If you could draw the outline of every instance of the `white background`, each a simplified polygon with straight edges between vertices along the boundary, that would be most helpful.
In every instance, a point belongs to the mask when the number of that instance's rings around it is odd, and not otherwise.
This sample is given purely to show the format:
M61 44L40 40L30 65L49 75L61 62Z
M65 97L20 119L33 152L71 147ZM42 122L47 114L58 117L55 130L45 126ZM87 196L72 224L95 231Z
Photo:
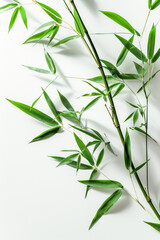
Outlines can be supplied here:
M47 68L43 52L43 45L22 44L29 35L41 24L51 20L42 10L33 4L25 5L28 17L29 31L26 30L19 15L12 31L8 35L8 27L12 11L6 12L0 15L0 85L1 96L0 113L1 117L0 130L0 157L0 240L48 240L81 239L94 240L98 238L111 240L122 239L126 240L141 239L159 239L159 233L142 222L149 221L154 222L154 219L124 193L122 197L115 207L98 221L92 230L88 231L88 227L98 208L101 204L112 191L90 191L86 200L84 199L85 187L78 183L77 179L86 179L90 174L86 172L80 173L76 176L75 170L66 166L56 169L56 162L46 156L53 155L62 155L60 149L67 149L76 148L73 135L66 131L42 142L31 144L27 144L31 139L47 129L44 125L27 116L5 100L7 98L30 105L41 93L41 87L45 87L53 77L35 73L23 68L22 64L38 67ZM137 30L141 32L148 12L146 0L137 1L119 0L112 1L106 0L82 0L76 2L84 20L90 32L104 32L127 31L101 14L98 10L114 11L127 19ZM103 135L105 131L119 157L112 156L106 149L103 172L111 178L120 181L134 195L133 189L123 163L123 153L120 141L102 102L100 102L85 114L84 118L88 119L88 126L97 128ZM94 63L88 54L80 39L57 48L49 48L48 50L53 57L60 75L75 76L85 78L98 76L99 73ZM58 79L47 91L58 108L63 109L57 94L57 89L67 96L77 111L89 101L77 97L92 90L80 80L74 79L68 79L64 77ZM160 195L160 177L159 173L160 165L160 154L159 145L150 141L150 191L154 202L157 207ZM150 134L160 143L159 105L160 99L159 91L160 87L159 76L152 81L150 101ZM114 65L122 47L121 43L112 35L94 36L93 39L97 46L98 51L102 59L110 60ZM145 160L144 137L131 131L133 161L136 166ZM137 103L127 89L115 99L115 103L122 123L133 109L126 104L125 99ZM155 25L159 20L160 6L152 14L142 41L142 49L146 52L147 35L154 21ZM50 1L48 0L44 2L59 11L65 20L71 21L61 0ZM124 64L120 67L120 71L136 73L132 62L137 60L129 53ZM51 113L42 97L36 107L48 114ZM62 29L57 36L58 39L75 34ZM156 49L159 49L160 27L158 23ZM145 170L140 170L140 176L145 183ZM150 208L145 203L145 201L138 190L139 197L150 212ZM132 122L123 124L123 132L126 126L131 126ZM132 81L131 86L137 90L137 85ZM145 104L144 99L140 96L141 101ZM83 136L84 141L89 139ZM155 67L158 69L159 61ZM28 0L23 3L32 2Z

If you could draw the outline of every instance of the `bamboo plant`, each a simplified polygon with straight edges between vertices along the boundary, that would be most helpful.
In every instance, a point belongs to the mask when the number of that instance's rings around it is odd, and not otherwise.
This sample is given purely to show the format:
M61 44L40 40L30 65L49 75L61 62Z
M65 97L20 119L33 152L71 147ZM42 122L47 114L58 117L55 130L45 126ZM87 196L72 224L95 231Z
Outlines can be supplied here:
M121 25L130 35L129 39L124 38L121 33L116 33L112 36L122 43L122 50L117 57L116 66L107 59L101 59L90 33L85 24L86 20L81 17L81 11L76 0L63 0L64 6L71 16L73 21L69 24L56 10L42 2L32 0L32 3L42 10L42 13L48 15L48 21L37 28L32 35L27 38L23 43L41 43L42 39L46 40L44 51L44 56L49 69L44 69L36 67L23 65L25 68L43 74L53 75L54 79L42 91L41 95L30 105L25 104L8 99L10 103L32 117L42 122L48 126L47 130L32 139L31 143L40 141L57 135L60 132L69 130L72 134L77 145L77 149L65 150L63 156L50 156L58 162L58 166L66 165L76 169L76 172L86 170L90 172L90 176L88 180L79 180L79 182L86 186L85 198L90 188L95 189L113 189L113 193L101 204L89 226L90 230L101 217L105 214L121 199L121 195L125 192L130 197L142 208L147 211L143 203L139 200L137 195L132 196L129 191L119 182L109 178L102 172L101 167L105 157L105 147L113 154L115 153L109 140L106 140L102 133L95 129L85 126L83 119L83 114L100 100L108 113L108 118L111 118L113 125L121 142L122 151L124 155L124 162L129 179L131 178L133 185L136 181L157 222L144 222L160 232L160 213L157 206L153 204L149 183L149 167L151 163L148 149L149 141L157 142L149 133L149 101L151 92L149 86L154 78L160 70L153 72L154 66L160 55L160 48L155 50L156 28L154 22L149 33L147 47L147 53L142 52L142 43L143 35L146 29L150 14L160 5L160 0L148 0L148 15L141 34L125 19L117 13L111 12L106 9L99 11L104 16L104 20L113 21L117 24ZM99 72L99 76L83 79L84 83L90 86L91 92L84 93L82 97L93 97L93 100L79 110L75 110L70 102L59 89L58 91L59 101L64 106L64 111L59 111L54 103L55 99L47 94L47 89L59 76L52 56L50 52L50 48L56 48L70 41L74 41L79 38L82 40L84 47L89 54ZM0 7L1 12L12 10L8 31L11 31L19 13L26 28L28 28L28 22L25 8L25 4L16 0L12 0L11 2ZM120 97L125 88L133 95L137 104L127 101L126 104L131 106L133 110L130 114L124 121L120 123L115 104L115 98ZM135 167L135 161L132 156L132 148L130 134L131 129L144 136L145 146L145 161L142 160L141 164ZM120 64L125 64L129 51L134 57L135 73L122 73L119 69ZM37 109L35 105L42 96L50 109L52 117ZM57 40L57 35L60 39L59 29L64 27L72 31L75 35L70 35L63 39ZM136 81L139 87L136 93L128 84L128 80L132 80ZM145 175L146 180L143 183L139 176L139 171L143 168L147 169ZM121 127L126 121L130 121L130 127L123 133ZM87 135L88 142L84 142L79 134ZM144 96L145 101L142 104L139 98L140 94ZM135 47L134 40L138 39L139 45ZM106 181L101 179L102 175L106 177ZM68 125L64 127L64 121Z

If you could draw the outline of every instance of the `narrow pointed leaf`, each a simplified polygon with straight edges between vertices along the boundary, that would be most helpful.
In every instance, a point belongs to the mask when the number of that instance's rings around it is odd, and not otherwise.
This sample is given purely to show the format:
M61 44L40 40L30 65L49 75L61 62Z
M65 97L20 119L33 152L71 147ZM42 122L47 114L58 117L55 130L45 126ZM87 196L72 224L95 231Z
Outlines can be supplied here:
M125 59L128 53L128 49L124 46L117 60L116 65L117 67L121 65ZM129 39L129 42L133 43L134 35Z
M26 27L27 28L28 28L27 19L27 17L25 9L21 6L20 6L19 10L24 24Z
M120 93L123 89L125 86L125 84L123 83L121 83L116 90L113 96L114 97Z
M42 133L36 137L32 140L31 141L30 143L37 142L35 141L40 141L48 138L51 137L60 131L61 127L57 125L57 128L56 126L53 128L47 130Z
M11 17L11 18L9 25L9 29L8 31L9 33L12 28L17 18L19 10L19 8L16 8L13 13Z
M62 22L62 18L60 14L52 8L44 4L37 1L36 1L41 8L54 20L58 23L61 24Z
M88 160L91 165L94 165L94 161L90 152L81 139L74 133L74 136L78 146L82 153L84 157Z
M146 222L145 223L149 225L159 232L160 232L160 224L156 223Z
M135 130L145 135L146 135L146 133L145 131L140 128L136 127L130 129ZM147 136L155 142L157 143L157 141L148 134L147 135Z
M27 39L25 40L24 44L29 42L32 41L38 40L39 41L43 38L47 36L47 35L53 31L53 27L50 28L41 32L35 34L31 36Z
M98 76L96 77L95 77L87 79L87 80L97 83L104 83L104 78L103 80L102 76ZM115 78L111 75L106 75L106 77L108 81L115 80Z
M66 111L60 112L58 110L59 116L61 116L72 122L77 123L78 121L78 119L75 113L76 112L68 112Z
M63 95L58 91L59 96L61 100L61 101L65 107L67 109L72 112L75 112L74 108L72 106L65 96Z
M110 197L105 200L98 210L89 227L90 230L96 222L106 213L107 213L110 208L113 207L113 206L118 200L121 196L122 194L122 190L118 190L114 192Z
M96 163L97 168L98 167L102 161L104 156L104 149L102 149L98 156Z
M134 169L130 174L133 174L140 170L142 167L143 169L143 165L144 167L149 160L146 161Z
M80 33L84 38L85 32L84 34L84 30L78 15L77 14L77 13L74 9L75 26L75 27L78 33Z
M147 62L147 59L145 55L136 47L130 42L122 37L115 34L115 35L126 48L136 57L144 62Z
M153 63L157 61L160 56L160 47L153 57L151 61Z
M94 86L90 83L86 81L83 82L85 82L98 92L102 95L104 96L105 95L104 92Z
M133 117L133 125L135 125L139 117L139 113L138 110L136 110Z
M39 68L29 66L23 65L21 66L28 68L30 70L41 73L46 74L51 74L51 72L47 70Z
M93 169L92 166L86 164L80 163L79 169L82 170L89 170ZM75 161L73 161L66 164L67 165L76 169L77 169L77 162ZM51 156L49 157L53 158L59 162L61 162L64 158L65 157Z
M7 4L1 7L0 6L0 11L3 10L7 11L14 8L18 6L18 4L14 3L10 3L12 4Z
M96 104L101 97L101 96L96 98L90 102L83 108L83 112L86 111Z
M56 121L49 116L38 110L22 103L13 101L8 99L8 101L21 110L32 117L48 125L52 126L56 126L59 124Z
M80 153L76 153L74 154L73 154L65 158L61 161L60 162L57 166L58 167L64 165L66 165L70 163L76 159L74 158L77 158L79 154Z
M148 8L151 9L152 1L153 0L148 0Z
M110 180L80 180L79 182L83 184L87 185L94 188L106 189L111 188L123 188L122 184L116 181Z
M125 122L131 118L134 114L134 112L133 112L125 119L124 123Z
M159 74L160 70L159 70L153 74L142 86L142 88L141 86L137 92L138 93L144 89L144 87L146 87L149 83L157 74L158 72Z
M80 168L81 160L81 155L79 155L78 158L77 163L77 167L76 172L78 172Z
M105 11L99 11L101 12L108 17L120 25L128 30L133 34L135 34L135 31L138 36L140 36L140 34L133 28L129 22L119 15L113 12Z
M89 180L93 180L96 179L97 175L97 173L98 173L96 169L94 169L91 173ZM86 188L85 199L87 196L88 192L90 188L90 187L88 184Z
M120 74L116 67L111 63L105 60L101 60L101 63L102 61L105 65L105 69L106 68L109 70L113 77L119 77L120 75Z
M55 47L63 44L72 40L80 37L79 35L73 35L75 36L70 36L63 39L54 44L53 47Z
M49 46L50 44L58 32L59 30L59 26L55 26L52 31L49 42L48 43Z
M130 138L127 128L126 131L124 143L124 157L126 169L129 170L131 167L132 160L131 153L131 147Z
M148 59L151 59L152 58L154 54L155 44L156 32L156 28L154 24L153 24L152 28L149 34L148 40L147 53Z
M84 129L71 125L71 127L86 134L90 136L95 139L100 140L100 138L96 135L92 133L88 130Z
M138 74L141 76L143 75L144 77L146 74L146 69L142 67L142 66L135 62L134 63L134 64Z
M101 142L98 142L95 146L93 150L93 153L96 151L99 146L100 146Z
M52 101L48 95L43 88L43 93L46 101L53 114L57 120L57 121L61 123L62 121L56 108Z
M91 92L93 93L87 93L82 95L81 97L89 97L96 96L100 96L102 94L95 92Z
M127 74L120 74L120 78L124 80L134 80L132 79L136 80L134 79L140 79L140 76L137 74L129 74L125 73Z
M51 72L54 74L56 73L56 68L52 58L48 52L44 49L45 58L48 66Z
M151 10L153 10L159 6L160 4L160 0L155 0L151 6Z

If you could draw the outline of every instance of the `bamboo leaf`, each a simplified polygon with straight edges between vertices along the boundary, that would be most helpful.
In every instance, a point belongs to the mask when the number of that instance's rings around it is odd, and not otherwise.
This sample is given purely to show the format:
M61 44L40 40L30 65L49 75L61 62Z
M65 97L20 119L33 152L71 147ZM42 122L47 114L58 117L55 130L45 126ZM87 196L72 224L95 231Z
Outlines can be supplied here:
M145 223L149 225L159 232L160 232L160 224L156 223L146 222Z
M98 96L102 95L96 92L91 92L93 93L87 93L82 95L81 97L90 97L94 96Z
M86 164L80 163L79 169L84 170L89 170L93 169L92 166ZM77 162L75 161L73 161L66 164L67 165L76 169L77 169ZM64 158L65 157L51 156L49 157L53 158L59 162L61 162Z
M138 79L140 78L140 76L136 74L128 74L124 73L126 74L120 74L120 78L125 80L129 80Z
M70 103L65 96L63 96L58 90L58 93L62 103L65 107L65 108L74 113L75 111L71 104Z
M152 1L153 0L148 0L148 8L151 9Z
M133 117L133 125L135 125L139 117L139 113L138 110L136 110Z
M86 81L83 82L85 82L98 92L102 95L105 96L104 92L94 86L90 83Z
M153 63L157 61L160 56L160 47L153 57L151 61Z
M59 116L61 116L72 122L76 122L77 124L78 120L78 119L75 113L77 112L68 112L66 111L60 112L58 110Z
M118 190L114 192L110 197L105 200L98 210L89 227L90 230L96 222L106 213L107 213L110 208L113 207L113 206L118 200L121 196L122 194L122 190Z
M9 29L8 31L9 33L12 28L17 18L19 10L19 8L16 8L13 13L11 17L11 18L9 25Z
M99 76L95 77L87 79L87 80L92 81L96 83L102 83L103 85L104 81L104 78L103 80L102 76ZM111 75L106 75L106 77L108 81L115 80L115 78Z
M75 36L70 36L63 39L54 44L53 47L61 45L72 40L80 37L79 35L73 35Z
M117 67L121 65L125 59L128 53L128 49L124 46L117 60L116 65ZM133 43L134 35L129 39L129 42Z
M51 72L47 70L39 68L29 66L25 65L21 65L24 67L28 68L30 70L40 73L47 74L51 74Z
M94 161L90 152L81 139L74 133L74 136L78 146L82 153L84 157L88 160L91 165L94 165Z
M98 167L102 161L104 156L104 149L102 149L98 156L96 163L97 168Z
M84 129L71 125L70 124L71 127L86 134L97 140L102 140L99 138L100 137L92 133L88 130Z
M141 76L143 75L144 77L146 74L146 69L142 67L142 66L135 62L134 63L134 64L138 74Z
M61 123L62 121L57 110L52 101L48 95L45 91L46 90L42 89L43 91L44 96L47 103L52 112L55 117L57 121Z
M120 93L123 89L125 86L125 84L123 83L121 83L116 90L113 96L114 97Z
M78 15L77 14L77 13L74 9L75 26L75 27L78 33L80 33L84 38L85 32L84 34L84 30Z
M135 130L145 135L146 135L146 133L145 131L140 128L136 127L131 128L129 129ZM147 135L147 136L153 140L153 141L157 143L157 141L148 134Z
M145 55L136 47L130 42L125 39L122 37L115 34L115 35L126 48L136 57L144 62L147 62L147 59Z
M62 22L62 18L60 14L52 8L44 4L37 1L36 1L41 8L54 20L58 23L61 24Z
M60 131L61 129L61 127L57 125L57 128L56 126L53 128L47 130L42 133L36 137L32 140L31 141L30 143L37 142L35 141L40 141L48 138L54 135Z
M79 156L79 153L75 153L75 154L70 155L65 158L64 157L62 161L60 161L60 163L56 166L58 167L64 165L66 165L70 163L76 158Z
M149 34L148 40L147 53L148 59L151 59L152 58L154 54L155 44L156 32L156 28L154 24L153 24L152 28Z
M124 123L125 122L131 118L133 116L134 112L133 112L125 119Z
M98 173L96 169L93 169L93 171L91 173L89 180L93 180L96 179L97 175L97 173ZM90 188L90 187L88 184L86 188L85 199L87 196L88 192Z
M25 9L21 6L20 5L19 9L23 22L26 27L27 28L28 28L27 19L27 17Z
M117 77L116 78L120 76L120 74L116 67L111 63L105 60L101 60L101 63L102 61L105 65L105 69L106 68L109 70L113 77Z
M159 6L160 4L160 0L155 0L151 6L151 10L153 10Z
M138 93L144 89L144 87L146 87L148 83L149 85L149 83L157 74L160 70L159 70L153 74L142 86L142 88L141 86L137 92Z
M142 167L143 169L143 165L144 167L149 160L146 161L133 170L130 174L133 174L140 170Z
M56 68L52 58L48 52L44 49L45 58L48 66L51 72L54 74L56 73Z
M99 146L100 146L101 142L98 142L95 146L93 150L93 153L96 151Z
M97 102L101 97L101 96L96 98L90 102L88 102L90 103L86 105L82 110L83 112L86 111L96 104Z
M53 27L50 27L50 28L41 32L35 34L31 36L27 39L25 40L24 44L30 42L31 41L38 40L39 41L43 38L49 34L53 31Z
M129 22L119 15L113 12L105 11L99 11L101 12L108 17L120 25L125 28L133 34L135 34L135 33L139 36L141 35L133 28Z
M79 182L83 184L87 185L94 188L106 189L111 188L123 188L123 186L119 182L111 180L80 180Z
M0 7L0 11L3 10L7 11L18 6L18 4L14 3L9 3L11 4L7 4L5 5Z
M21 110L32 117L48 125L52 126L56 126L59 124L56 121L49 116L38 110L22 103L13 101L8 99L7 99L8 101Z
M51 34L50 39L48 43L48 46L50 44L58 32L59 30L59 26L55 25L57 26L54 26L54 27Z
M77 167L76 172L78 172L80 168L81 160L81 155L79 155L78 158L77 163Z
M124 143L124 157L126 169L129 170L131 167L132 160L131 153L131 147L130 138L127 128L126 131Z

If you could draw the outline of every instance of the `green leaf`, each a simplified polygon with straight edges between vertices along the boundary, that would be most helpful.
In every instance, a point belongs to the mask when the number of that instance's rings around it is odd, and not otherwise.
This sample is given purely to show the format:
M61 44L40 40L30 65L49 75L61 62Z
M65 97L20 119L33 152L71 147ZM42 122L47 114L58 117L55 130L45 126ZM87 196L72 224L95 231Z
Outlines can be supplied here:
M147 62L147 59L145 55L136 47L130 42L122 37L115 34L115 35L126 48L136 57L144 62Z
M46 101L48 105L51 110L57 121L61 123L62 121L57 110L52 101L48 95L43 88L43 93Z
M89 180L93 180L96 179L97 175L97 173L98 173L96 169L94 169L91 173ZM85 199L87 196L88 192L90 188L90 187L88 184L86 188Z
M63 105L64 105L66 109L74 113L75 111L71 104L70 103L65 96L64 96L58 91L59 96Z
M54 20L58 23L61 24L62 22L62 18L60 14L56 11L50 7L44 4L37 1L36 1L41 8Z
M93 153L96 151L99 146L100 146L101 142L98 142L95 146L93 150Z
M146 135L146 133L145 131L140 128L136 127L132 128L129 129L135 130L145 135ZM147 136L153 140L153 141L157 143L157 141L148 134L147 135Z
M125 59L128 53L128 49L124 46L117 60L116 65L117 67L121 65ZM129 42L133 43L134 35L129 39Z
M98 92L102 95L105 96L104 92L94 86L90 83L86 81L83 82L85 82Z
M78 33L80 33L84 38L85 32L84 34L84 30L78 15L77 14L77 13L74 9L75 26L75 27Z
M100 137L90 132L89 130L80 128L72 125L70 125L71 127L86 134L97 140L102 140L99 138Z
M95 77L87 79L87 80L92 81L96 83L102 83L103 85L104 81L104 78L103 80L102 76L99 76ZM108 81L115 80L115 78L111 75L106 75L106 77Z
M23 22L26 27L27 28L28 28L27 21L27 17L25 9L21 6L20 5L19 9Z
M151 6L151 10L153 10L159 6L160 4L160 0L155 0L153 4Z
M80 37L79 35L72 35L74 36L70 36L63 39L54 44L53 47L61 45L72 40Z
M102 96L98 97L93 100L86 105L82 110L83 112L86 111L96 104L97 102L101 97Z
M93 93L87 93L82 95L81 97L90 97L94 96L98 96L102 95L96 92L91 92Z
M30 143L37 142L35 141L40 141L48 138L54 135L60 131L61 129L61 127L57 125L57 128L56 126L53 128L47 130L42 133L36 137L32 140L31 141Z
M151 61L153 63L157 61L160 56L160 47L153 57Z
M54 27L51 34L50 39L48 43L48 46L50 44L58 32L59 30L59 26L54 26Z
M148 0L148 8L151 9L152 1L153 0Z
M135 125L139 117L139 113L138 110L136 110L133 117L133 125Z
M120 76L120 74L116 67L111 63L105 60L101 60L101 63L102 61L105 65L105 69L106 68L109 70L113 77L117 77L116 78Z
M92 166L86 164L80 163L79 169L84 170L89 170L93 169ZM77 162L75 161L73 161L66 164L67 165L76 169L77 169ZM59 162L60 162L65 158L56 156L51 156L49 157L53 158Z
M78 172L80 168L81 160L81 155L79 155L78 158L77 163L77 167L76 172Z
M94 161L90 152L81 139L74 133L74 136L78 146L81 151L83 155L83 157L87 159L91 165L94 165Z
M79 182L83 184L87 185L94 188L106 189L107 187L107 189L110 188L123 188L123 186L119 182L111 180L80 180Z
M97 168L98 167L102 161L102 160L104 156L104 149L102 149L98 156L96 163Z
M44 49L45 58L48 66L51 72L54 74L56 73L56 68L52 58L48 52Z
M107 213L110 208L113 207L113 206L118 200L121 196L122 194L122 190L118 190L114 192L110 197L105 200L98 210L89 227L90 230L96 222L106 213Z
M13 13L11 17L11 18L9 25L9 29L8 31L9 33L12 28L15 22L18 15L19 9L20 8L16 8Z
M10 3L12 4L7 4L1 7L0 6L0 10L4 10L7 11L18 6L18 4L14 3Z
M150 160L148 160L146 161L133 170L130 174L133 174L140 170L142 167L146 165L146 163Z
M125 84L123 83L121 83L116 90L113 96L114 97L120 93L123 89L125 86Z
M66 111L60 112L58 110L59 116L61 116L72 122L78 123L78 119L76 115L75 116L75 112L68 112Z
M129 170L131 167L132 160L131 153L131 147L130 138L127 128L126 131L124 143L124 157L126 169Z
M47 70L39 68L29 66L23 65L21 66L28 68L30 70L41 73L46 74L51 74L51 72Z
M149 83L156 75L160 70L159 70L153 74L142 86L142 88L141 86L137 92L138 93L144 89L144 87L146 87L148 83L149 85Z
M53 31L53 27L51 27L48 29L38 33L31 36L27 39L25 40L24 44L30 42L31 41L38 40L39 41L43 38L49 34Z
M159 232L160 232L160 224L156 223L146 222L145 223L149 225L155 229Z
M125 122L131 118L133 116L134 112L133 112L125 119L124 123Z
M56 126L59 124L56 121L49 116L38 110L22 103L13 101L8 99L7 99L8 101L21 110L32 117L48 125L52 126Z
M101 12L108 17L120 25L128 30L133 34L135 34L135 33L139 36L141 35L131 26L129 22L119 15L113 12L105 11L99 11Z
M146 69L142 67L142 66L135 62L134 63L134 64L138 74L141 76L143 75L144 77L146 73Z
M151 59L152 58L154 54L155 44L156 32L156 28L154 24L153 24L152 28L149 34L148 40L147 53L148 59Z
M125 80L129 80L138 79L140 78L140 76L136 74L128 74L124 73L126 74L120 74L120 78Z
M76 158L79 156L79 153L75 153L75 154L70 155L65 158L64 157L62 161L60 161L60 163L56 166L58 167L64 165L66 165L70 163Z

